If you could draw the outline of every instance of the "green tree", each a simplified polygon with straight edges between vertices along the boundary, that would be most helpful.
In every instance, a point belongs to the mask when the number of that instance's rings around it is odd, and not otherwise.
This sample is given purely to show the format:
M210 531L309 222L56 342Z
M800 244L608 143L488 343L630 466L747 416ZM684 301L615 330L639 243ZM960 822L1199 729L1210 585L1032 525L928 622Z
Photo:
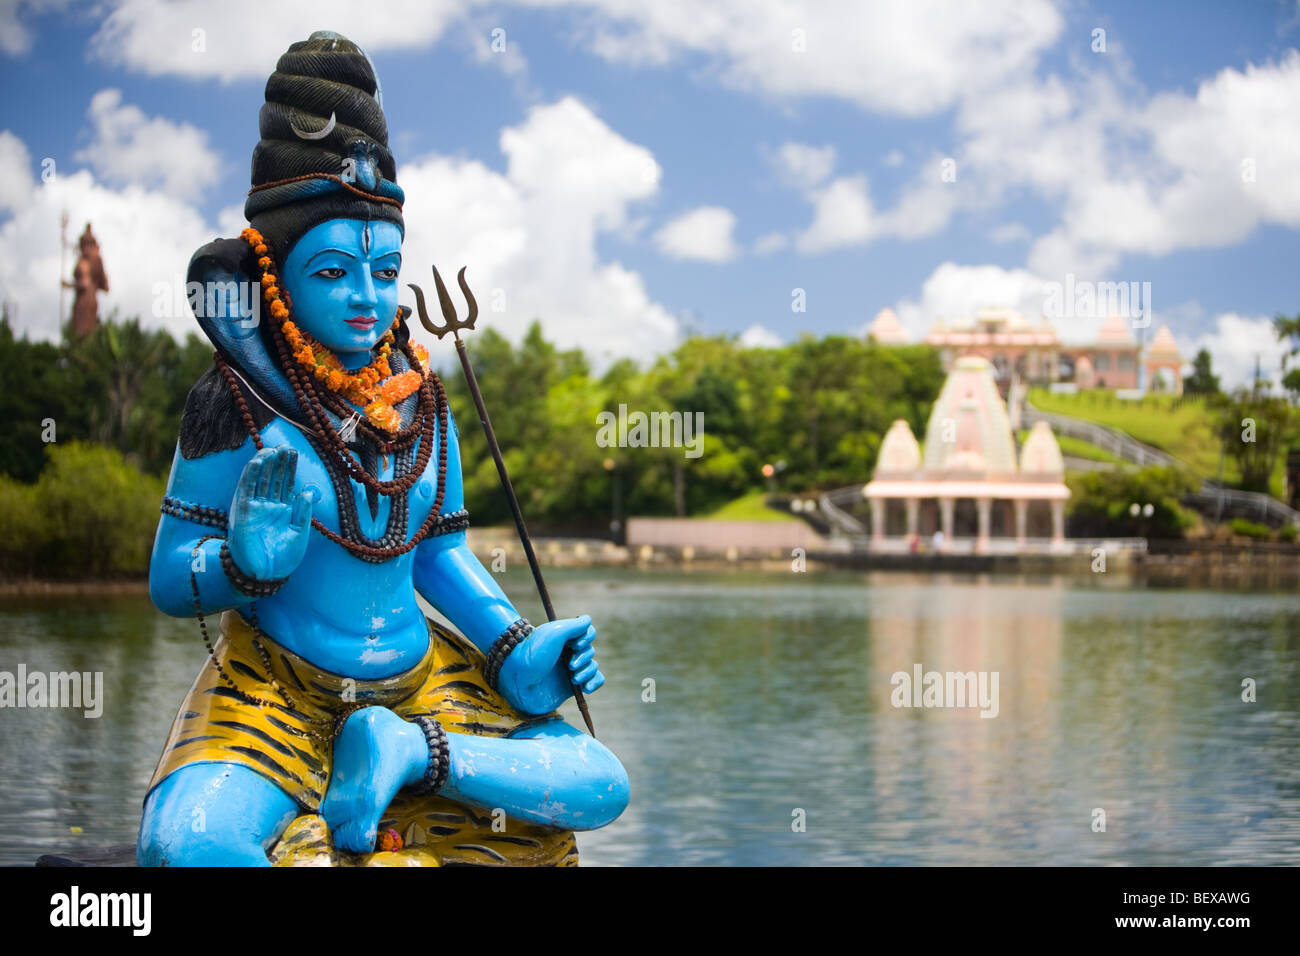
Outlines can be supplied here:
M0 318L0 379L5 385L0 391L0 418L7 440L0 442L0 472L24 482L34 482L45 465L46 439L76 436L75 405L69 400L59 347L51 343L30 341L24 336L16 339L6 316Z
M161 478L143 474L114 449L71 440L49 446L49 463L33 487L11 482L0 483L0 531L13 536L3 556L9 570L47 577L74 578L146 573L164 487Z
M1282 365L1284 373L1281 380L1281 385L1292 397L1293 402L1300 401L1300 369L1287 370L1288 359L1300 353L1300 314L1290 317L1278 313L1273 320L1278 341L1286 343L1290 346L1289 351L1283 357Z
M1150 467L1133 472L1116 470L1069 473L1066 480L1072 492L1067 508L1070 535L1084 537L1117 536L1143 536L1155 538L1180 538L1195 521L1181 503L1182 498L1197 489L1199 482L1193 475L1180 469L1164 467ZM1142 507L1151 503L1153 514L1149 517L1131 514L1134 503Z
M1242 489L1268 493L1271 476L1295 426L1295 416L1292 406L1284 399L1270 393L1270 383L1256 380L1250 387L1241 387L1215 400L1214 407L1225 451L1237 464L1240 472Z
M153 472L159 470L170 456L179 422L169 420L175 396L168 382L180 360L180 351L172 337L163 329L145 330L137 317L119 323L112 316L84 338L68 344L67 352L74 370L72 392L81 396L89 411L90 439L116 448L138 465Z
M1219 377L1213 374L1211 366L1212 359L1208 349L1203 348L1198 351L1193 362L1194 372L1184 382L1184 393L1190 395L1215 395L1220 393Z

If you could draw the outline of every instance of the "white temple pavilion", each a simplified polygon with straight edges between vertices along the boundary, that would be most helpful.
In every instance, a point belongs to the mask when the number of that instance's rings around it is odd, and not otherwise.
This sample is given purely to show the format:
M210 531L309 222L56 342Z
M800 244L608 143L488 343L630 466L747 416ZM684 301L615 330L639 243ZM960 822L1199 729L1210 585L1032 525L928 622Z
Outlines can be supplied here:
M959 357L946 380L929 418L923 450L904 420L895 421L884 438L872 480L862 490L871 505L872 550L897 550L933 540L943 552L967 547L953 543L967 539L976 553L1025 549L1030 539L1049 539L1054 548L1064 548L1064 506L1071 493L1064 483L1064 466L1058 443L1046 422L1038 422L1030 432L1018 457L1005 403L998 392L991 364L980 356Z

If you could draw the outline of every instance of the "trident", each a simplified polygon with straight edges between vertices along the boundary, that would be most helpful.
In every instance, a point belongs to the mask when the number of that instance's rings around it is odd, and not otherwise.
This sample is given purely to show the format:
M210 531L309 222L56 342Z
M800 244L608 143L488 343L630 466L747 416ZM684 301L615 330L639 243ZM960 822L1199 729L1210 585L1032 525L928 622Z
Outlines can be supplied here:
M556 621L556 615L527 531L523 516L494 433L477 381L464 344L459 335L459 329L473 329L478 313L477 303L465 280L465 266L458 272L457 281L468 303L468 315L464 321L458 320L455 307L435 265L433 273L442 313L445 321L442 325L436 324L429 318L422 289L414 284L408 284L415 294L419 319L426 329L440 339L449 332L453 334L460 361L515 521L518 533L549 621ZM575 700L590 733L595 738L594 726L581 688L573 684ZM566 667L573 654L567 647L563 657Z

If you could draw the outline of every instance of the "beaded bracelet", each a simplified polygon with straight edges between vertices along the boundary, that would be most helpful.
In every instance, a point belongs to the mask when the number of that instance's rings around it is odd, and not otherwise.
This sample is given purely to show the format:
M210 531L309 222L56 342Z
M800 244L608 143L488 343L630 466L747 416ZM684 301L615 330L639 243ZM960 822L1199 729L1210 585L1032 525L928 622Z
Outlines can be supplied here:
M469 513L465 508L455 512L448 512L439 516L430 535L435 536L463 531L469 527Z
M485 667L485 678L492 689L497 691L500 672L509 654L525 639L532 633L533 627L526 619L520 618L503 632L496 640L490 650Z
M429 758L424 776L419 783L408 788L408 792L421 796L435 794L442 788L449 776L450 766L449 744L446 732L436 720L428 717L417 716L410 719L422 729L429 749Z
M244 595L252 597L267 597L276 593L288 578L268 579L260 579L247 574L237 566L229 550L228 541L223 541L220 550L220 563L232 585Z
M164 496L160 508L161 512L170 516L219 529L223 531L227 528L228 514L225 510L186 501L170 496Z

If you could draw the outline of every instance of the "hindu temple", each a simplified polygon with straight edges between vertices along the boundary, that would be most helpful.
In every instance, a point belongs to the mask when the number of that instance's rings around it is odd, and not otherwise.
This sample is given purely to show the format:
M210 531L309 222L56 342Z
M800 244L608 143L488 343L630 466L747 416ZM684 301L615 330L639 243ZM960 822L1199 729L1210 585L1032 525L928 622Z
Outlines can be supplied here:
M930 414L922 447L904 420L896 420L884 437L872 479L862 490L871 507L871 549L894 550L925 547L941 551L1020 551L1043 547L1059 550L1065 547L1064 505L1071 494L1064 482L1064 465L1059 446L1048 424L1040 421L1028 433L1018 451L1006 404L998 391L993 364L981 356L967 355L956 359Z
M1035 324L1013 308L990 307L977 310L974 317L946 321L940 316L922 341L938 349L944 370L951 370L961 356L976 355L988 360L1001 392L1005 395L1012 380L1025 385L1071 384L1081 389L1104 388L1127 390L1142 388L1182 394L1181 357L1169 327L1162 325L1148 345L1137 342L1130 321L1115 314L1102 323L1095 340L1077 345L1063 342L1052 324L1044 318ZM867 333L883 345L901 345L910 342L906 331L891 308L884 308L874 318Z

